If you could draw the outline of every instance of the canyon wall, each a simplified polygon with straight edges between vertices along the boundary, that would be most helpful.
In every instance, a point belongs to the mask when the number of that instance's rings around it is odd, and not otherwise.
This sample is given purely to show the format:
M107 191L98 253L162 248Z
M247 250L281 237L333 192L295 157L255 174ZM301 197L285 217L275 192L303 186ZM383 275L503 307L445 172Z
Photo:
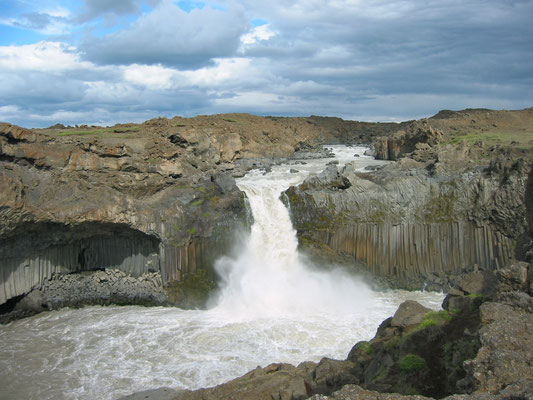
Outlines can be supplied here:
M344 256L374 275L384 277L394 286L413 289L425 286L435 289L445 289L462 273L478 269L498 269L504 266L514 257L517 240L527 229L524 197L528 167L522 167L518 164L501 170L477 164L468 167L469 149L461 146L453 151L447 146L439 150L440 162L421 163L410 157L389 164L379 170L363 172L357 170L357 161L340 170L332 164L321 175L309 177L300 187L289 188L285 196L302 248L319 254Z

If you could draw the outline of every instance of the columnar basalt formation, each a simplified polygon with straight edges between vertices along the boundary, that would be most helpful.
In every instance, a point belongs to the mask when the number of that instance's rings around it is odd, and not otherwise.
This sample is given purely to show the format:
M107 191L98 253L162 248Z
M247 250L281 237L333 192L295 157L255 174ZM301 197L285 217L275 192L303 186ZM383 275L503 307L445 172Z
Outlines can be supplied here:
M320 144L345 143L375 143L376 154L384 158L400 159L396 165L367 175L348 170L321 186L308 184L289 193L289 200L302 245L325 246L338 253L345 253L366 264L375 273L400 278L409 276L418 285L429 277L440 283L448 272L468 268L496 268L505 263L514 250L515 240L524 230L524 205L520 199L525 182L524 173L530 158L525 148L533 116L533 109L511 112L476 110L440 113L429 119L399 124L366 123L323 117L293 118L262 117L240 114L150 120L140 124L121 124L111 127L56 127L30 130L2 123L0 129L0 304L39 288L43 281L57 274L112 268L136 277L158 270L165 285L204 269L208 277L215 258L229 251L235 231L247 225L243 194L236 188L233 177L242 176L248 168L270 165L275 160L316 149ZM512 130L514 123L526 139L510 135L520 152L500 154L504 148L480 145L469 136L469 128L477 135ZM456 147L458 137L470 145ZM492 163L478 163L484 157Z
M241 176L250 167L267 165L278 158L314 149L319 143L336 142L348 137L370 142L372 137L388 132L395 125L348 122L333 118L264 118L242 113L190 118L157 118L141 124L120 124L113 127L69 127L57 126L45 129L30 130L4 123L0 125L0 304L35 290L54 275L109 268L119 270L134 277L155 271L159 272L165 285L202 270L206 270L208 279L215 259L228 252L232 245L233 233L247 224L243 194L236 188L233 176Z
M528 170L527 159L471 162L476 150L466 145L429 145L424 141L408 156L375 171L357 171L357 161L341 170L332 165L320 175L308 178L301 186L288 189L286 196L302 247L327 254L336 254L350 257L358 264L375 275L385 277L395 286L414 289L426 286L435 289L447 289L457 275L476 269L497 269L507 264L515 255L517 241L527 229L524 196Z

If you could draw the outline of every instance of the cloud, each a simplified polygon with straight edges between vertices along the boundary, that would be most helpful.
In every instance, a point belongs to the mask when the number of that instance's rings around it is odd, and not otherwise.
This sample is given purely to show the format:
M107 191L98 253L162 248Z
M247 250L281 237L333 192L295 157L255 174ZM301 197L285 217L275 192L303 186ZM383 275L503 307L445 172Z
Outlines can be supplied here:
M77 18L78 21L85 22L102 16L115 17L134 14L138 14L140 12L141 8L138 0L83 0L84 4Z
M59 42L52 42L42 41L35 44L16 46L0 46L0 70L7 71L28 71L51 72L59 73L66 70L78 69L89 66L89 64L81 62L78 54L74 50L76 49Z
M84 52L86 59L99 64L113 64L117 65L140 64L158 64L190 69L210 64L213 58L233 56L240 43L240 37L248 28L248 23L241 12L228 12L208 7L190 10L189 14L168 0L160 4L149 13L140 17L127 29L112 33L99 39L92 37L84 42L81 48Z
M244 34L241 38L242 43L245 45L253 44L259 41L264 40L268 40L276 34L270 30L268 24L259 26L255 27L251 32Z
M65 9L60 8L43 12L36 11L25 13L9 18L0 18L0 24L3 25L31 30L47 35L59 35L67 33L72 28L67 17L69 12Z
M259 2L250 0L209 0L176 4L168 0L153 1L150 8L142 0L86 1L81 9L61 10L61 2L9 14L5 17L44 31L60 21L71 23L82 15L84 19L73 31L67 23L70 34L23 46L0 46L0 117L28 126L43 126L58 122L74 124L138 121L158 116L209 114L223 112L249 112L265 115L333 115L364 120L405 120L434 114L441 108L459 109L468 107L521 108L533 106L533 49L531 45L533 2L517 0L393 0L307 0ZM96 35L82 36L89 29Z

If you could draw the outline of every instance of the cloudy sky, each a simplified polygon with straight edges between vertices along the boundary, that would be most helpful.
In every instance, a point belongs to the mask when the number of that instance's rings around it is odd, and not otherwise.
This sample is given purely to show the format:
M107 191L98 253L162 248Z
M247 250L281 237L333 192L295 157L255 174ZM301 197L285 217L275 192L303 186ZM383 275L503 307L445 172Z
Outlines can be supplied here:
M45 127L59 122L66 124L109 124L119 122L140 122L150 118L233 112L247 112L262 115L324 115L369 121L397 121L429 116L441 109L460 109L470 107L517 109L533 106L533 0L221 0L209 1L135 0L0 0L0 120L28 127Z

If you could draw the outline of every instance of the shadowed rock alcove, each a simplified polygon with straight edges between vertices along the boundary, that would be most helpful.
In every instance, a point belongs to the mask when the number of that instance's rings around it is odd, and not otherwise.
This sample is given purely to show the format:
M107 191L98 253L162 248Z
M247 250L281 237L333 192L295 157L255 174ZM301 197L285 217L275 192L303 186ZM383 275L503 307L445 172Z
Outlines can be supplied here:
M50 223L28 224L21 227L9 238L0 243L0 305L11 298L27 293L40 286L43 280L50 278L55 274L61 274L110 268L117 269L133 276L139 276L148 272L159 272L159 240L125 225L96 223L91 222L72 225Z

